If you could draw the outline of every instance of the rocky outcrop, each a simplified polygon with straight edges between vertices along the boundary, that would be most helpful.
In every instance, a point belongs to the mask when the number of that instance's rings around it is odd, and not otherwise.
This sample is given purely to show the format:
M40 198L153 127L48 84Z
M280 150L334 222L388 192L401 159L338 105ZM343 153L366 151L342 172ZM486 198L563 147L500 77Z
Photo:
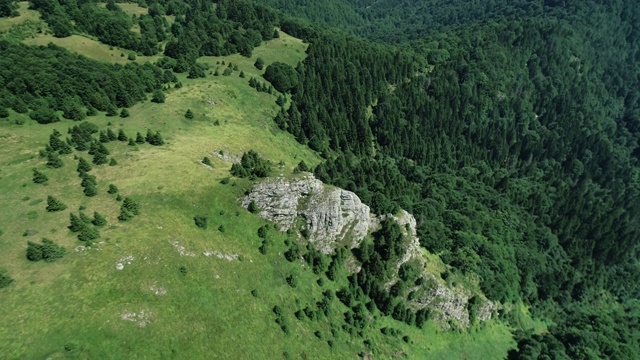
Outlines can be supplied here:
M347 243L352 247L357 246L371 230L371 226L375 225L368 206L362 203L354 193L337 188L327 187L319 180L315 179L311 174L302 178L290 179L279 178L267 180L256 185L251 193L242 200L243 206L247 207L251 201L255 201L260 209L259 215L277 223L282 231L286 231L293 227L298 221L302 222L301 227L307 230L309 240L315 244L316 248L325 253L330 253L337 247Z
M440 276L426 271L428 259L424 255L416 233L416 220L411 214L403 210L395 215L372 216L369 207L361 202L357 195L352 192L325 185L310 174L303 177L291 179L279 178L268 179L255 185L252 191L242 199L243 206L247 208L253 200L260 210L259 215L278 224L281 231L286 231L293 228L306 232L308 240L314 243L316 248L327 254L344 245L354 248L386 218L391 217L400 225L408 239L404 256L397 264L397 268L407 261L417 261L424 270L422 275L424 282L413 289L417 294L409 304L413 309L430 308L434 319L444 328L449 328L453 322L458 326L465 327L469 325L469 300L474 294L465 288L449 286ZM476 311L478 320L483 321L489 320L498 307L493 303L485 299ZM356 272L361 269L355 258L351 257L344 264L349 270ZM386 286L391 287L397 279L393 278Z

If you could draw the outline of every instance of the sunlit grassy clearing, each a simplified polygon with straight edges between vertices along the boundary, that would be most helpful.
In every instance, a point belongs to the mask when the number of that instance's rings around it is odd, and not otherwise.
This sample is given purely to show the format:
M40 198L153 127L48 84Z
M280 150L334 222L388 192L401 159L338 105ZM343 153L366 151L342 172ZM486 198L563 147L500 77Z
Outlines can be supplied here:
M8 18L0 18L0 32L8 31L12 26L20 24L26 21L36 21L40 19L40 15L37 11L28 9L30 3L23 1L18 3L19 7L18 12L19 10L20 15L16 17Z

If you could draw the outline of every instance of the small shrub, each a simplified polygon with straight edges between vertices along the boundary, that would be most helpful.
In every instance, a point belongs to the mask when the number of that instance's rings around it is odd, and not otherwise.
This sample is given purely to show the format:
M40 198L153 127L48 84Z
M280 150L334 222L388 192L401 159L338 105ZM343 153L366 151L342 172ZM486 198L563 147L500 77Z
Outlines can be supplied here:
M8 287L14 280L7 274L6 275L6 271L2 270L0 270L0 289Z
M97 195L97 186L90 182L85 186L83 191L86 196L91 197Z
M186 276L188 271L186 267L186 266L183 265L179 267L179 272L182 274L180 275Z
M107 194L116 194L118 193L118 189L116 185L112 184L110 184L108 188Z
M203 164L208 166L213 167L213 165L210 159L210 158L205 156L202 161Z
M38 184L42 184L47 182L48 181L48 177L43 173L35 169L33 169L33 177L32 179L34 183Z
M94 217L92 221L92 224L99 227L106 225L107 223L106 219L100 214L98 212L94 212Z
M225 231L225 227L222 225L221 224L218 228L219 232L224 233Z
M250 202L247 209L252 213L258 213L260 210L258 206L254 200L250 200L252 201Z
M254 65L258 70L262 70L264 67L264 62L262 58L258 57L255 62Z
M205 229L208 227L208 218L205 216L195 216L194 218L194 222L196 226L200 228Z
M110 166L114 166L117 165L117 160L116 162L115 158L111 158L108 165Z
M164 103L166 98L164 93L160 90L155 90L153 93L151 101L155 103Z
M186 119L192 119L194 118L194 114L191 109L188 109L185 114L186 115L184 115Z
M68 207L67 206L59 200L52 196L48 196L47 199L47 203L46 210L49 212L55 212L64 210Z
M119 116L122 118L126 118L130 116L130 114L128 110L129 109L123 108L121 111Z

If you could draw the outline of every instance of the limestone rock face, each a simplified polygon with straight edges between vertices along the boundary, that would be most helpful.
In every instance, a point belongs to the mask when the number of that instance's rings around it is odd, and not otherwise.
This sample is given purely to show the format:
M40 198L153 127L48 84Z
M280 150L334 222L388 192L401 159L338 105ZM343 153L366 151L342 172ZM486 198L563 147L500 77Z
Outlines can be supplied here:
M398 261L397 268L408 261L418 262L423 270L423 284L412 289L417 295L408 305L416 310L427 307L431 310L433 319L444 328L449 328L452 321L463 328L469 325L468 300L475 294L460 286L450 286L440 278L440 274L427 271L430 261L421 248L416 232L416 219L403 209L397 215L372 215L368 206L362 203L355 193L338 188L327 186L310 174L300 178L289 179L281 178L271 178L256 184L251 192L240 200L246 209L253 200L260 209L259 215L278 224L282 232L292 228L306 232L308 240L314 243L316 248L326 254L332 253L334 249L347 245L351 248L357 247L368 234L376 230L384 219L392 218L399 224L408 240L403 257ZM488 321L499 306L485 299L477 310L478 321ZM351 257L344 263L350 271L358 272L360 267L355 258ZM398 279L396 275L386 285L388 290Z
M330 253L337 247L347 243L352 247L356 247L369 232L373 223L370 208L361 202L357 195L352 192L332 187L325 187L321 181L316 179L311 174L302 178L294 179L285 179L281 178L269 179L256 185L251 193L242 200L243 206L247 207L250 202L254 200L260 209L259 215L277 223L282 231L287 231L300 219L302 228L307 230L309 241L313 242L317 249L325 253Z

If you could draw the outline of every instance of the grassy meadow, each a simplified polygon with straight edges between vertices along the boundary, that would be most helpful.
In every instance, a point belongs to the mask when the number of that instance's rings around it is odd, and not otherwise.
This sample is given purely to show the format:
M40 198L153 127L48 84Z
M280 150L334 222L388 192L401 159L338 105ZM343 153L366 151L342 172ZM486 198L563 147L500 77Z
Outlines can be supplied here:
M92 160L85 152L62 156L64 167L49 170L38 154L55 128L66 137L67 129L77 124L68 120L43 126L15 112L0 122L0 264L15 281L10 287L0 290L0 359L281 359L319 359L352 358L366 349L361 338L353 338L341 330L332 336L331 326L339 328L345 307L334 298L332 317L316 321L295 319L294 311L320 300L325 289L337 289L341 286L324 278L324 286L317 285L318 276L301 263L289 263L282 255L287 235L272 229L268 235L275 245L264 255L258 251L261 241L256 230L267 222L243 209L237 201L252 184L247 180L233 179L225 185L220 181L228 176L231 163L219 156L220 151L235 159L251 148L274 163L274 176L289 176L300 159L313 166L321 159L273 124L276 97L248 87L248 79L262 74L252 65L258 56L266 62L283 61L294 66L304 58L305 44L281 32L281 37L256 48L251 59L238 56L200 59L214 69L230 62L239 67L229 76L211 76L194 80L178 75L184 87L168 91L165 104L146 102L131 107L129 118L97 116L86 119L103 129L122 130L130 137L148 130L160 131L166 143L162 146L136 145L116 141L105 144L118 164L94 166L90 173L98 179L98 196L87 197L82 193L74 156ZM374 358L488 359L504 356L513 343L505 326L492 322L465 332L444 331L431 321L423 330L381 317L366 335L377 348ZM96 245L85 249L68 229L70 212L77 213L81 206L87 216L99 211L108 220ZM25 257L27 241L39 242L44 236L64 246L68 253L56 263L29 262ZM89 45L87 38L71 37L56 44L100 61L118 62L121 57ZM105 190L114 183L122 194L140 203L141 214L126 222L117 221L120 203ZM382 335L378 329L384 326L396 327L409 337L412 344ZM65 211L49 213L45 209L47 195L53 195L69 206ZM291 333L281 331L272 308L278 304L283 310ZM35 167L49 177L47 184L33 184L32 171ZM192 217L205 214L210 221L207 229L196 228ZM293 274L298 280L298 286L292 289L284 279ZM205 155L212 159L213 169L200 164ZM196 114L193 120L184 119L188 108ZM45 41L45 37L24 41L29 44Z

